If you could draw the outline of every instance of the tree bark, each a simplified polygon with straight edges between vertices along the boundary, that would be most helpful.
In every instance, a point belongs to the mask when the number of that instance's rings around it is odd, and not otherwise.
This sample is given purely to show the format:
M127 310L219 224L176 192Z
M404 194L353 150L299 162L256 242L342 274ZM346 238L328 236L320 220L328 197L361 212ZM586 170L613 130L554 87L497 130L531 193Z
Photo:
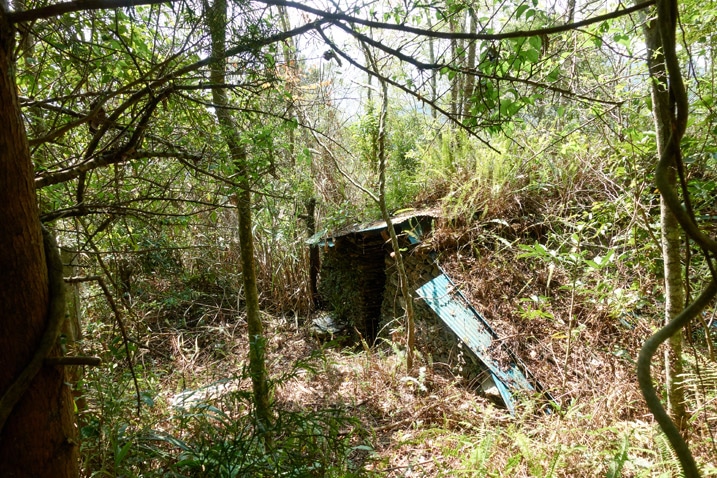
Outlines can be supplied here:
M665 310L664 323L666 324L682 312L685 302L685 287L683 279L681 258L682 246L681 230L678 221L663 200L661 200L661 230L663 254L665 281ZM688 425L685 404L684 388L680 378L683 373L682 353L683 339L681 331L670 337L664 356L665 362L665 373L667 396L667 408L670 415L677 425L679 430L684 434Z
M435 106L438 98L437 77L437 72L433 71L430 78L430 87L431 95L430 97L431 103L430 107L431 111L431 116L434 120L438 117L438 112ZM432 64L436 63L435 44L435 39L428 37L429 61ZM433 28L432 21L430 12L427 12L428 29L432 30Z
M14 30L7 17L6 2L0 2L0 125L0 244L0 364L0 392L4 395L31 361L48 326L50 298L48 273L34 185L34 174L29 152L27 138L21 116L13 72ZM72 399L69 388L65 384L65 373L62 367L42 366L31 382L29 387L14 406L0 432L0 477L71 477L79 475L79 467ZM57 355L60 349L55 345L52 354Z
M265 351L266 343L260 313L254 256L251 207L252 201L247 153L237 132L237 126L228 107L229 101L225 89L215 87L212 91L215 111L222 135L228 147L232 159L238 172L240 188L237 194L238 230L249 342L249 368L252 380L256 417L267 443L271 441L269 431L273 422L270 405L270 393L265 360ZM212 83L219 85L225 84L226 69L225 50L227 0L216 0L211 6L205 3L212 42L212 57L222 59L211 64L210 74Z
M461 82L463 75L456 74L451 81L450 98L450 114L452 118L456 119L462 110L461 105L461 94L462 90L461 86ZM463 64L461 51L463 41L452 37L450 41L451 57L452 61L459 65ZM451 33L463 33L463 30L454 16L449 19L449 26Z
M566 24L571 24L575 21L575 16L576 0L568 0L567 5L566 20Z

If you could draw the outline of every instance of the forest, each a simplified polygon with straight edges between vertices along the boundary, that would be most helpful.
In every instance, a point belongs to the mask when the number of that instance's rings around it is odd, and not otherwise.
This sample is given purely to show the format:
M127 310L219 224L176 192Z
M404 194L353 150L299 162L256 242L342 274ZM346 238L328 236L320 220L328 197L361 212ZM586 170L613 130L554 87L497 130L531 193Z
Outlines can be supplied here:
M716 0L636 0L630 3L586 0L106 0L0 0L0 427L0 477L628 477L717 476L717 70Z

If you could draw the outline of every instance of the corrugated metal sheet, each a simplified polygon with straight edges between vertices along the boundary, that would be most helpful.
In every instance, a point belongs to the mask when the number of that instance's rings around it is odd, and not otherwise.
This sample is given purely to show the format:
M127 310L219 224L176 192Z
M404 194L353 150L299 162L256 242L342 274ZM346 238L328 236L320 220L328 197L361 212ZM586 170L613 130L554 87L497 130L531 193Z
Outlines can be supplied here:
M514 361L507 362L503 359L500 363L493 357L499 354L503 357L512 355L497 341L498 337L487 322L471 305L452 282L448 276L441 274L416 290L428 305L489 370L503 400L511 413L515 410L513 391L533 392L535 390L522 371Z
M391 222L398 233L404 232L409 234L409 240L413 245L421 241L424 232L421 222L427 220L437 217L437 212L433 210L411 211L404 211L402 214L392 217ZM381 220L368 223L360 224L356 224L342 230L336 231L330 233L326 230L319 231L307 240L305 244L333 247L334 243L334 239L350 235L363 235L380 232L387 229L387 223Z

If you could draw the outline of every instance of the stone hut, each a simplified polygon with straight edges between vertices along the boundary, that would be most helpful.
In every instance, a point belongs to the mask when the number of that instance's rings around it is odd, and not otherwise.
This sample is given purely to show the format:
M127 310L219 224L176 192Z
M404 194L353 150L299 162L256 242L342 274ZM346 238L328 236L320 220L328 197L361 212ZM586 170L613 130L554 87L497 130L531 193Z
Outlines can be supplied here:
M504 347L498 335L479 312L468 301L435 261L434 254L423 240L432 230L436 213L423 211L399 216L392 219L393 226L398 236L409 286L414 302L414 317L421 330L416 342L435 359L445 364L457 364L466 378L505 406L513 413L515 409L515 393L530 394L543 390L521 361L509 350ZM327 237L310 239L309 244L321 247L323 255L319 277L318 292L333 324L338 323L359 334L371 345L379 335L388 336L393 328L404 326L405 304L400 290L396 263L386 223L379 221L373 223L355 226Z
M323 306L330 311L335 321L345 324L352 330L356 329L367 342L372 343L379 333L380 324L388 318L396 305L397 281L391 257L392 251L387 225L382 221L359 225L321 238L312 238L309 242L320 246L322 257L318 288ZM413 248L432 230L435 213L428 211L400 215L391 220L403 249ZM430 268L431 260L424 268Z

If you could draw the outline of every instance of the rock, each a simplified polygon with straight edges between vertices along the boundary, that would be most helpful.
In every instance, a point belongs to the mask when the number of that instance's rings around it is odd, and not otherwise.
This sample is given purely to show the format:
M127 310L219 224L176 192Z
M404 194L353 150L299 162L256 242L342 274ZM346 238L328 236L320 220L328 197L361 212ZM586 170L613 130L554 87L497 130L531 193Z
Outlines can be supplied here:
M346 329L347 324L335 318L330 312L322 311L317 317L313 319L310 329L311 333L320 337L328 336L332 336L341 332Z

